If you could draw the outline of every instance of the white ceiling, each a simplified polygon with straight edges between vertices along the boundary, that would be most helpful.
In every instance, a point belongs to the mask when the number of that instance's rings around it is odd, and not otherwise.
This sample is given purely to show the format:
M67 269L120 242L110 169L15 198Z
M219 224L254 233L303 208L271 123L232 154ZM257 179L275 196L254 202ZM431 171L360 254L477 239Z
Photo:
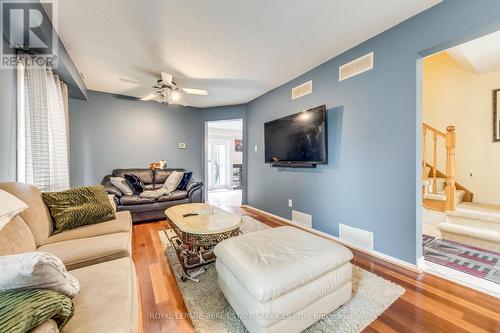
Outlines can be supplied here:
M214 0L210 1L188 0L85 0L59 0L58 32L75 63L84 76L87 87L94 90L143 98L152 91L151 87L159 77L161 71L170 72L180 87L207 89L209 96L187 96L186 100L190 105L202 107L245 103L309 70L356 45L440 2L440 0L253 0Z
M447 51L461 66L478 74L485 74L497 71L500 71L500 31L496 32L457 46Z

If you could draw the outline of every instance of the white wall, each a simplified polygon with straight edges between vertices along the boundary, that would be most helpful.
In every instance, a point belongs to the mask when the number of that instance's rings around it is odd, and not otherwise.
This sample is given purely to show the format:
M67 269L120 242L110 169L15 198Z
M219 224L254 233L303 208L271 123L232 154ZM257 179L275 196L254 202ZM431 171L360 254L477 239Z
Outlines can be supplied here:
M230 151L232 164L242 164L243 160L243 152L234 152L234 144L236 139L242 139L243 135L242 130L234 130L224 129L209 127L209 136L213 138L223 139L226 140L230 140L231 144L231 149Z
M208 135L209 139L214 139L223 140L228 142L229 148L229 159L231 163L230 170L230 175L228 175L228 183L231 187L233 186L232 171L232 164L243 164L243 152L237 152L234 150L235 144L235 140L238 139L242 140L243 136L243 126L238 130L224 128L220 128L214 127L209 123L207 136Z
M447 126L452 125L456 127L457 146L456 151L456 177L458 182L474 193L474 202L500 204L500 142L493 142L493 89L500 89L500 72L496 72L480 75L462 68L445 52L425 59L423 67L424 71L423 82L424 105L423 121L431 126L444 132ZM444 152L442 148L439 153L440 158L439 169L444 171ZM428 159L430 161L431 146L427 145ZM432 141L430 135L427 141Z

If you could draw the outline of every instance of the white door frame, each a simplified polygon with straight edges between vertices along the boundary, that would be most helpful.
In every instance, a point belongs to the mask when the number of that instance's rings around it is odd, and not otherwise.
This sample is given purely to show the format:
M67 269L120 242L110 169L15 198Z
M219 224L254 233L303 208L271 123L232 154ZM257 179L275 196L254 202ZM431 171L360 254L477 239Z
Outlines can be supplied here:
M204 130L203 147L202 153L204 154L202 159L204 164L203 170L204 168L204 196L205 200L208 200L208 155L207 157L208 150L208 127L209 123L222 122L241 120L242 122L242 139L245 140L245 118L241 117L235 117L237 118L232 118L216 120L205 120ZM243 168L246 168L246 157L244 152L242 162ZM232 163L230 163L231 167L231 184L232 182ZM246 185L243 180L243 186L247 186Z
M224 145L226 148L225 164L226 166L225 181L225 185L220 185L209 187L208 170L208 154L206 155L207 162L206 166L207 172L207 186L208 190L218 189L225 188L232 189L232 154L231 147L232 147L230 139L217 136L213 136L208 138L207 139L207 148L211 141L214 144ZM208 147L206 151L208 152ZM213 155L213 150L212 153Z

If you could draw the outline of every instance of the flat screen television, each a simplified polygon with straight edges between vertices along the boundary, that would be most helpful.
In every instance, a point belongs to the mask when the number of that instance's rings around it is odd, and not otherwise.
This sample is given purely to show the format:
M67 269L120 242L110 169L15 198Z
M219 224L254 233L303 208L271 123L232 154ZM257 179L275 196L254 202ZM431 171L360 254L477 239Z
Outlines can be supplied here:
M326 115L326 105L317 107L268 122L264 124L265 131L265 163L271 163L275 166L306 167L310 166L314 167L317 164L327 164L327 138Z

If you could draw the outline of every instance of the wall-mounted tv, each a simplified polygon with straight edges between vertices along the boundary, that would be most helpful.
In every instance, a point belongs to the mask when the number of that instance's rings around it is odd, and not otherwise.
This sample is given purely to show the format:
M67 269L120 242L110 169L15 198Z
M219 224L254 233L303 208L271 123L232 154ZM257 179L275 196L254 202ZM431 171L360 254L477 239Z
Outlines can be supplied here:
M326 115L326 105L317 107L268 122L264 124L265 131L265 162L280 167L315 167L316 164L327 164L327 138Z

